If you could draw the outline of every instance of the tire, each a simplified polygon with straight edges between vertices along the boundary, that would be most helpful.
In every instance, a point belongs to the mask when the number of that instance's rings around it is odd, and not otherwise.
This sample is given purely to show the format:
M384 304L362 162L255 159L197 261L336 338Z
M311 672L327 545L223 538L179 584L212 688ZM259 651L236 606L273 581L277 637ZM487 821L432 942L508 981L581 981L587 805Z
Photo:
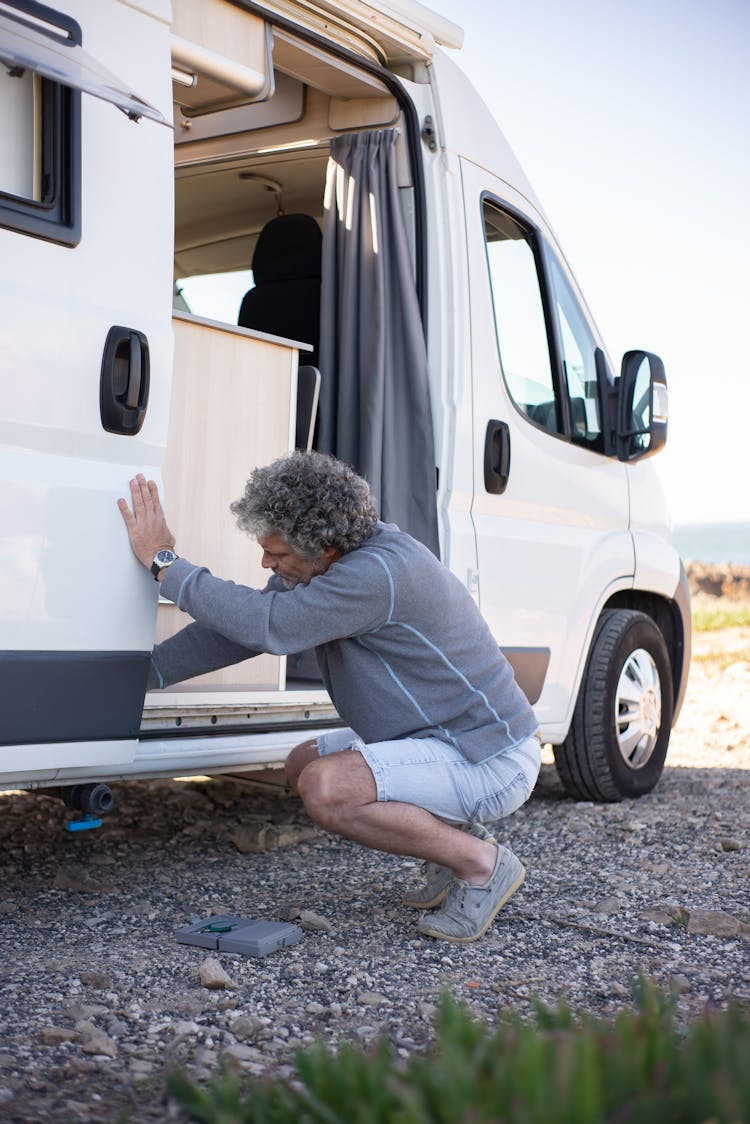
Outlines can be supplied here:
M566 792L577 799L612 802L645 794L653 789L661 776L670 736L673 712L673 685L671 663L663 636L652 619L641 612L621 609L603 611L597 625L568 735L562 745L554 747L556 767ZM627 712L628 701L631 705L630 717Z

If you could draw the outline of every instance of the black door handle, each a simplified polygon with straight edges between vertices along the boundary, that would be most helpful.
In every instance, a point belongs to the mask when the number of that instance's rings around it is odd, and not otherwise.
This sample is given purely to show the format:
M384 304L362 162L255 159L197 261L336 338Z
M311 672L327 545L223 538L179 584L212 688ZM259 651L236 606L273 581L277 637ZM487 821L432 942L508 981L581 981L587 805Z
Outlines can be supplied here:
M485 490L492 494L502 494L507 487L510 469L510 432L507 423L496 420L490 420L487 426L484 453L484 478Z
M103 428L109 432L124 435L135 435L141 430L148 403L150 376L149 349L146 336L141 332L121 326L114 326L109 330L105 343L102 361L100 381L100 415Z

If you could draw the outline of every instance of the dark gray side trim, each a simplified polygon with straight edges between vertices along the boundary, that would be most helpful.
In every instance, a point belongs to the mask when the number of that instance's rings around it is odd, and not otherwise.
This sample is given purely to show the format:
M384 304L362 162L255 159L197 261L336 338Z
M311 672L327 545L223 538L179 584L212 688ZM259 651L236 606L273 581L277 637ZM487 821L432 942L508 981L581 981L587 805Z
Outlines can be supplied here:
M0 651L0 745L12 745L101 740L118 740L138 737L150 661L149 652L120 652Z
M531 705L535 704L541 696L550 658L550 648L508 648L502 647L502 652L514 670L516 681L526 696Z

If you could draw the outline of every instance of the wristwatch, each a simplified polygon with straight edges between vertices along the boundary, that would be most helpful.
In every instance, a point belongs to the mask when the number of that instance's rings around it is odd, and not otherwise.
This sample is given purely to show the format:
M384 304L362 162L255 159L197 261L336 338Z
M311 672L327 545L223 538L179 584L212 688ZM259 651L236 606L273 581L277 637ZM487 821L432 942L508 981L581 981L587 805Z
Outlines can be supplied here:
M179 556L170 549L166 548L161 548L155 555L150 568L155 580L159 581L159 575L162 569L171 565Z

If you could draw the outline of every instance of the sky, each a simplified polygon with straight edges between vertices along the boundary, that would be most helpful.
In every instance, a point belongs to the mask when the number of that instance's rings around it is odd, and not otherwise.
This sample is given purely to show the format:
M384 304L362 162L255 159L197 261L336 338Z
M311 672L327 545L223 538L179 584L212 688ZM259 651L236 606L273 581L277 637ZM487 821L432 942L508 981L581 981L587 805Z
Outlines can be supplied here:
M464 50L451 53L489 105L532 183L583 291L617 369L623 352L636 347L656 352L665 362L670 395L668 447L654 458L676 523L750 520L750 86L750 2L744 0L435 0L429 6L465 28Z

